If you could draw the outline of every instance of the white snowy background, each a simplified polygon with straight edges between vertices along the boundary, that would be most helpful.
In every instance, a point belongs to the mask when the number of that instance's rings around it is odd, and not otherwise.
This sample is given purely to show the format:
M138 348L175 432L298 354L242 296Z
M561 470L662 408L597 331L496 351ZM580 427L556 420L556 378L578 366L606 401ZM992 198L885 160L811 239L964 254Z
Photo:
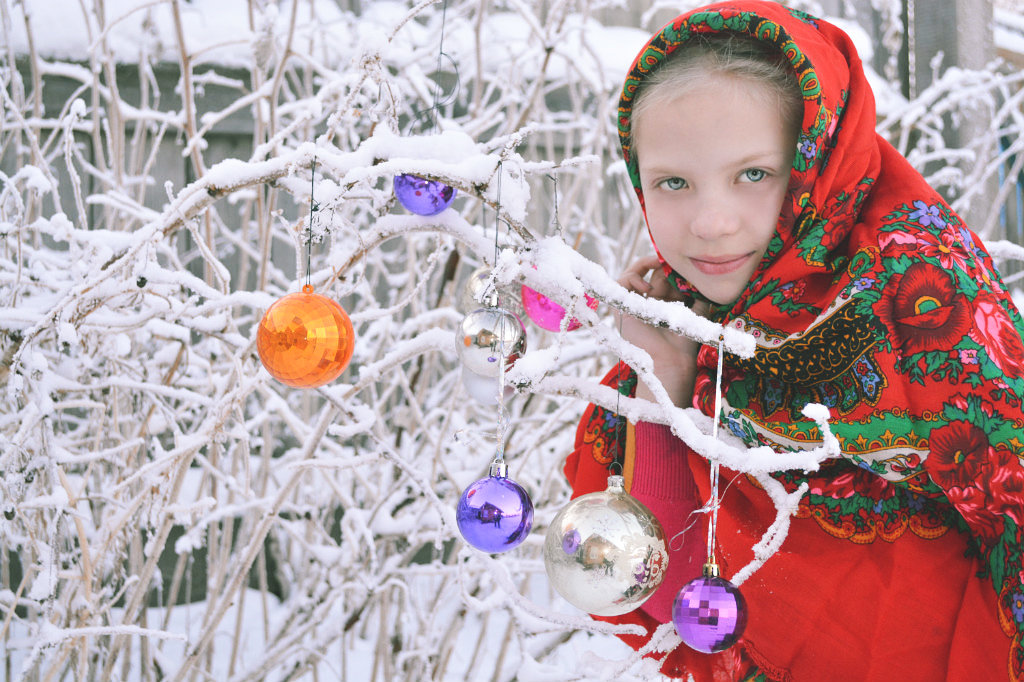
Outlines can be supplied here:
M540 551L546 525L569 498L561 468L586 401L672 425L700 451L757 476L784 467L813 468L827 451L759 457L705 435L710 423L691 410L624 399L596 382L620 355L644 371L650 361L618 337L613 312L622 308L707 341L720 331L680 310L628 294L613 281L623 266L650 249L613 133L618 86L632 59L659 21L698 2L655 2L630 26L620 25L626 3L609 0L426 0L419 2L312 0L0 0L0 573L0 680L654 680L657 668L611 636L625 630L592 621L557 597L547 584ZM1015 278L1024 138L1020 66L937 67L932 85L908 99L899 94L894 58L870 77L879 103L879 127L971 220ZM574 311L584 328L555 334L528 325L528 353L511 369L506 455L511 475L529 491L536 508L534 531L521 547L493 557L467 547L455 529L454 506L464 486L485 475L496 448L498 406L469 396L454 349L454 329L466 312L465 280L480 265L494 266L494 281L507 293L526 283ZM310 280L349 311L357 333L354 361L336 382L315 390L290 389L270 378L255 355L256 324L272 301L299 288L307 274L305 234L312 227ZM442 179L460 191L451 209L431 218L409 215L392 198L391 177L404 171ZM851 18L835 19L852 33L867 63L878 46L900 44L899 2L877 1L883 32L870 36ZM999 48L1024 54L1024 21L1012 2L1000 1L993 33ZM780 496L778 534L766 539L765 557L782 541L792 501ZM750 353L751 340L735 333L726 339L733 353ZM674 646L671 628L660 631L655 646ZM602 302L595 313L582 304L584 292ZM973 134L950 137L966 120ZM818 2L790 2L820 14Z

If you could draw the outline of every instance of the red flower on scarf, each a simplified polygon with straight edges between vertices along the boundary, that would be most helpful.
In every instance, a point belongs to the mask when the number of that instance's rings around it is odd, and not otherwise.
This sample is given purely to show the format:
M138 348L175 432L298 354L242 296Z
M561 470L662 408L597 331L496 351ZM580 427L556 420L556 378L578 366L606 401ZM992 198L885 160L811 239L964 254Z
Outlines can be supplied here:
M891 498L895 495L895 486L890 482L874 473L861 468L835 477L822 477L809 480L809 493L835 499L843 499L852 497L856 494L880 501Z
M946 425L932 430L930 437L930 453L925 462L926 469L934 482L944 488L959 486L978 480L988 456L990 445L988 437L983 429L964 421L952 421Z
M1004 525L1003 517L992 510L988 506L989 498L985 492L974 486L949 488L946 492L947 498L962 516L969 526L982 540L985 544L990 545L1002 534Z
M807 286L803 280L798 280L798 281L785 284L780 287L780 292L783 298L794 301L799 301L804 294Z
M983 290L978 292L974 305L974 327L970 332L971 338L985 349L992 361L1006 374L1018 375L1024 372L1024 345L1018 332L1009 316L998 300L992 293Z
M988 480L989 489L995 511L1008 515L1020 526L1024 517L1024 467L1018 457L1008 450L1002 449L994 451L993 464L994 468Z
M886 256L897 257L903 253L937 259L942 267L948 270L958 269L968 272L970 256L962 241L961 235L952 228L948 227L937 233L927 232L894 232L883 235L880 239L880 244Z
M966 296L959 292L949 276L940 268L928 263L919 262L912 265L901 275L895 275L890 281L882 298L878 304L878 316L888 328L906 355L932 350L947 350L959 342L971 328L971 312Z

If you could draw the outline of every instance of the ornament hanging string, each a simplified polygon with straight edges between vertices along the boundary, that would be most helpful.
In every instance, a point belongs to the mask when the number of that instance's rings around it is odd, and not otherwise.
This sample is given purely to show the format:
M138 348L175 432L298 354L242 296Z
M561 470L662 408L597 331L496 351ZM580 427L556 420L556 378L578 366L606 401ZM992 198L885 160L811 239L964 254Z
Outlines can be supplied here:
M557 176L548 173L547 177L552 181L553 187L553 218L556 234L559 238L563 238L562 227L560 223L559 214Z
M315 200L315 174L317 161L315 155L312 162L311 174L310 215L307 227L306 252L306 282L303 289L312 292L311 275L311 249L313 237L313 225L315 213L320 209Z
M438 56L436 70L436 82L433 91L433 101L431 107L425 110L414 109L414 115L421 125L421 129L426 125L432 133L438 126L438 120L441 108L455 100L459 94L461 81L457 63L451 56L444 51L444 43L447 15L447 7L448 1L444 0L442 4L442 14ZM455 80L450 91L442 98L443 88L441 82L442 69L445 59L450 64L454 73Z
M495 462L499 464L504 464L504 447L507 431L510 424L510 414L505 405L505 384L506 358L508 351L506 347L506 317L501 315L499 325L499 347L497 393L498 414L496 428L496 437L497 445L496 449ZM497 267L499 255L499 240L501 220L501 197L502 163L499 159L496 169L497 178L496 183L495 213L494 226L494 266ZM492 279L490 286L495 287L495 297L498 307L501 308L501 295Z
M618 453L619 457L613 458L610 469L618 464L620 476L623 472L625 459L624 442L622 431L625 420L620 413L620 402L623 390L623 373L626 367L620 363L616 379L616 400L614 417L616 430L615 442L623 450ZM556 229L559 237L563 237L558 215L557 176L550 176L554 184L553 192L554 200L554 213ZM618 336L622 339L623 321L624 316L621 310L618 314Z
M616 466L619 468L619 475L623 475L625 454L622 430L625 420L622 416L620 410L620 402L622 394L623 384L623 373L626 368L620 363L618 369L616 391L616 400L614 416L616 433L614 442L623 450L618 453L619 457L613 458L609 470ZM623 314L619 311L618 328L618 332L621 339L622 336L623 322Z
M718 512L720 504L719 493L719 461L713 457L710 461L710 484L711 490L709 504L709 516L707 546L707 565L716 565L715 549L717 530ZM717 370L713 420L712 427L712 436L717 442L722 401L722 382L724 347L724 339L720 336L718 346Z
M494 225L494 267L497 266L499 255L499 237L501 218L500 214L501 210L502 174L502 161L498 160L495 171L496 179L496 191Z

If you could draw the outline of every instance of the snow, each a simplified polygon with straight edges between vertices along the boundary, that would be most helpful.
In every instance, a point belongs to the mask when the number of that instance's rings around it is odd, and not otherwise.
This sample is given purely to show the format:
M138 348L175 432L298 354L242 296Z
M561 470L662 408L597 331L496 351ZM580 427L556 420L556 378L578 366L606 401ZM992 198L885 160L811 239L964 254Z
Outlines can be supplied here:
M1014 11L994 6L993 11L994 24L993 31L995 45L998 49L1024 56L1024 11Z
M27 11L43 83L66 77L72 88L35 112L30 80L7 79L0 192L0 529L1 560L16 554L23 582L0 588L0 663L25 678L102 677L106 668L127 680L199 677L218 679L465 679L654 680L657 666L614 637L639 628L593 621L554 595L544 575L541 548L545 527L570 494L561 471L585 402L597 402L628 417L667 423L699 453L757 478L777 506L777 517L733 580L748 580L782 546L800 491L788 493L768 474L781 468L812 470L835 453L834 441L798 454L746 449L729 433L713 439L710 418L672 405L662 389L654 402L626 398L596 380L619 357L653 381L650 356L621 339L614 317L620 310L748 358L756 343L739 329L722 328L681 306L638 296L615 283L618 271L651 248L615 145L615 104L622 76L650 31L606 24L566 3L368 2L358 17L334 1L106 0L102 22L88 0L0 1L10 49L28 58ZM556 300L584 323L579 331L546 332L529 325L527 352L506 373L505 415L496 408L498 381L467 386L453 348L465 275L488 265L505 302L523 283ZM258 359L255 338L260 315L280 296L300 289L307 274L315 289L340 301L357 329L354 360L339 380L314 390L293 390L273 380ZM986 135L969 149L949 149L941 139L941 119L1018 87L1019 76L949 70L934 88L910 103L871 73L884 132L916 160L984 158ZM535 532L514 551L492 557L466 547L455 530L454 505L463 487L485 474L498 446L536 507ZM215 87L233 94L186 131L188 106L167 110L183 89L158 93L157 66L182 59L173 7L178 7L198 101ZM452 207L431 218L406 214L393 200L391 178L414 172L449 182L460 192ZM459 83L432 116L442 28L445 54L458 66ZM973 175L949 162L945 177L966 193L997 176L994 165ZM140 65L136 100L106 80L115 64ZM989 243L999 261L1024 261L1020 245L998 240ZM253 143L225 125L231 115L254 121ZM201 585L207 598L169 608L145 605L184 597ZM669 626L648 645L653 652L679 643ZM845 21L865 60L873 38ZM826 408L810 405L805 414L828 433ZM318 202L308 257L305 240L311 198ZM1021 127L1009 114L992 128L1009 135ZM1000 32L1018 20L999 12ZM556 177L560 223L552 209Z
M158 60L177 61L176 31L170 3L133 0L105 0L104 26L99 26L95 14L83 12L83 6L76 0L49 0L15 4L10 44L17 53L29 53L26 21L32 29L36 49L43 58L85 60L98 49L108 52L119 62L133 63L142 55L148 55ZM250 3L245 0L191 0L179 4L186 49L201 62L246 68L254 64L261 46L260 35L281 33L285 29L291 12L291 2L268 4L264 14L256 13L256 26L249 26ZM315 16L317 25L330 32L332 39L349 42L351 27L336 4L327 0L300 3L300 12ZM372 23L378 12L369 12L362 31L364 37L383 27Z

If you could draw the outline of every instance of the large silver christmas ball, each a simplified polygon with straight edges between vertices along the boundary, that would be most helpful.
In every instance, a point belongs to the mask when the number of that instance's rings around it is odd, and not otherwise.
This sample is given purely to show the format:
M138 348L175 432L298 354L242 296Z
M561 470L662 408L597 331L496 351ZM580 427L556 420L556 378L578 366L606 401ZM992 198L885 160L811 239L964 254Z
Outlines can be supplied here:
M622 476L610 476L606 491L584 495L572 501L555 516L547 531L544 548L545 568L551 584L562 597L581 610L600 616L620 615L636 609L653 594L664 578L669 558L664 532L660 523L644 505L625 491Z
M492 269L483 265L472 272L463 287L456 308L465 315L481 307L500 307L522 318L524 313L523 306L518 292L519 286L514 287L515 291L511 291L505 288L496 288L491 280Z
M498 377L501 368L499 363L503 357L507 365L512 363L524 353L526 348L526 332L523 323L515 314L500 308L480 308L468 314L462 321L456 334L456 350L465 368L479 375L487 377Z

